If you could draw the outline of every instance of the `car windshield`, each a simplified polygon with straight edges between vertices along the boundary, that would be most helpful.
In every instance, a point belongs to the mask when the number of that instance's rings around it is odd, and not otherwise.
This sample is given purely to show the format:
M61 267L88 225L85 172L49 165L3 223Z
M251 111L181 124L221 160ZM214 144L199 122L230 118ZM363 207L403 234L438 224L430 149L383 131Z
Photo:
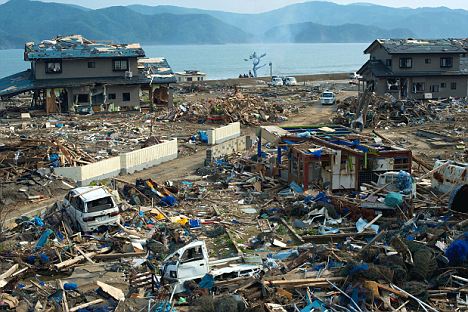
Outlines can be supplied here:
M87 203L87 211L88 213L97 212L109 209L113 207L113 203L112 198L110 196L101 198L88 202Z
M332 98L333 97L333 93L323 93L323 97L326 98Z

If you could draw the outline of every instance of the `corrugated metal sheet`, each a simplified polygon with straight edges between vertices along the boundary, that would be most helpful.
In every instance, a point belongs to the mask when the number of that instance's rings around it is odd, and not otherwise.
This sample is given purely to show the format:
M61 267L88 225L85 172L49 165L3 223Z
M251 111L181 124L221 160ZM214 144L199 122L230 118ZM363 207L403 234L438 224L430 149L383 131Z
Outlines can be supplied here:
M438 160L435 164L434 168L437 168L449 162L449 164L439 170L432 175L431 183L433 188L442 193L446 193L451 192L458 186L464 184L468 184L468 163L459 163L451 161L442 160Z

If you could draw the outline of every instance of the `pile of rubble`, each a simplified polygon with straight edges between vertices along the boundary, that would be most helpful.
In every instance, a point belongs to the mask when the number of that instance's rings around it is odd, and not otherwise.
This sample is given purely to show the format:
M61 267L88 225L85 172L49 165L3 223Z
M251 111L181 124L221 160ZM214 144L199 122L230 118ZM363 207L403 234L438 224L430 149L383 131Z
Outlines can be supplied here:
M412 100L396 100L392 95L378 96L372 93L365 100L362 110L362 114L365 115L365 128L383 128L387 129L392 127L421 125L426 122L435 121L455 121L457 114L468 112L468 102L463 99L430 100L426 101ZM359 118L359 100L357 96L352 96L345 99L337 104L337 112L332 119L333 123L347 126L351 125L353 121Z
M266 122L278 122L285 121L291 110L293 109L291 105L284 105L280 103L271 102L262 97L250 95L245 95L237 91L232 95L225 98L219 98L204 100L201 102L194 101L190 103L184 103L162 115L157 118L159 120L166 120L171 121L182 120L199 123L212 122L240 122L244 125L256 126Z
M2 233L0 244L0 307L20 311L214 311L461 311L467 309L468 247L466 212L458 212L445 196L436 196L425 181L431 171L419 177L417 198L413 198L370 184L360 191L331 193L324 189L305 190L295 183L288 183L274 177L267 169L268 161L262 162L247 156L236 156L221 159L176 182L169 181L139 180L133 185L115 178L112 190L105 187L78 189L63 202L52 207L39 216L18 218L13 229ZM71 207L80 207L73 198L80 198L88 205L84 199L100 200L90 193L101 189L112 196L120 211L119 222L106 224L104 220L116 217L115 213L92 215L77 215ZM384 203L393 209L380 211L360 206L367 201ZM401 172L398 183L403 191L414 178ZM87 226L92 226L92 232L82 233ZM100 209L113 209L114 202Z

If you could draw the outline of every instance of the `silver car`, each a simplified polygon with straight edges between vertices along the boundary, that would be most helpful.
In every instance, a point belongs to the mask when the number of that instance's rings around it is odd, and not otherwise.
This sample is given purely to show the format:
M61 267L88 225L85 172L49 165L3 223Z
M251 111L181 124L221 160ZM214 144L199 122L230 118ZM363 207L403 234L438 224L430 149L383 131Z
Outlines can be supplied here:
M95 230L100 226L105 225L113 225L120 221L119 209L111 193L102 187L91 187L81 187L70 190L63 202L63 206L66 212L69 216L72 224L77 230L85 232L91 232Z

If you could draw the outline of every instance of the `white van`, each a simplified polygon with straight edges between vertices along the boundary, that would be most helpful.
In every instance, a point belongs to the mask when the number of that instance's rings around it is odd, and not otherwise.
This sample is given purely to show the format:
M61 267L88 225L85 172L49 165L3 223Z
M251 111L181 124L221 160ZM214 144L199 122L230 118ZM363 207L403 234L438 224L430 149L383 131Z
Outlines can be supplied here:
M81 187L70 190L63 202L63 207L71 220L71 225L75 226L76 229L85 232L91 232L95 230L100 226L105 225L114 225L120 220L119 209L112 194L102 187L95 186L93 187Z
M320 97L320 103L323 105L331 105L335 104L336 100L336 97L334 93L330 91L326 91L322 93Z
M297 81L295 77L286 77L284 80L284 85L289 86L294 86L298 85Z
M273 77L270 83L271 86L281 86L285 85L283 83L283 79L280 77Z

